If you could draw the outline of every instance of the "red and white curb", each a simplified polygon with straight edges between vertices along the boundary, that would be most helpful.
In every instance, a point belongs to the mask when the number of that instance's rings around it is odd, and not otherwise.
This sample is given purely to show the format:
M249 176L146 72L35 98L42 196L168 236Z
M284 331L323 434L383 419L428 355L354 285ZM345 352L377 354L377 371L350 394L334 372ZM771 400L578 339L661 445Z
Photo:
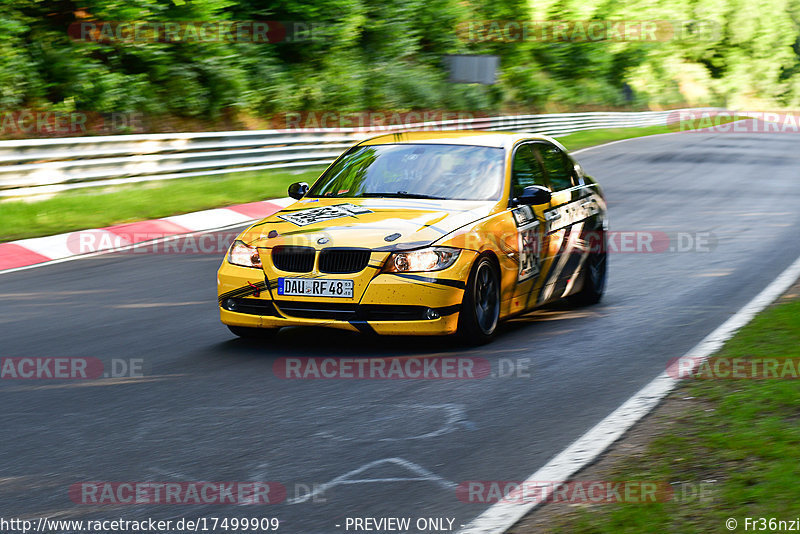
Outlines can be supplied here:
M158 219L124 224L98 229L93 229L4 243L0 243L0 273L27 268L32 266L66 260L73 258L114 251L141 243L154 241L154 236L161 240L187 234L207 232L240 226L268 216L295 202L290 198L281 198L201 211ZM92 240L81 239L88 234L92 236Z

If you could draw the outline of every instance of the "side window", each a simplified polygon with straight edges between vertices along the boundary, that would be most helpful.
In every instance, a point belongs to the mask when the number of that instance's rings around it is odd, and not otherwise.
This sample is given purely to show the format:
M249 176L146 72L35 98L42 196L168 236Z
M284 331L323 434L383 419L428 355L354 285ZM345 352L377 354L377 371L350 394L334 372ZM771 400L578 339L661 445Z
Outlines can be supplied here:
M525 187L532 185L541 185L547 187L547 183L541 162L541 156L535 148L533 144L523 144L517 148L514 157L512 171L512 189L511 194L512 198L519 196Z
M573 172L572 165L565 153L555 146L547 144L541 144L541 153L544 161L544 165L548 175L553 192L560 191L573 187L572 176Z

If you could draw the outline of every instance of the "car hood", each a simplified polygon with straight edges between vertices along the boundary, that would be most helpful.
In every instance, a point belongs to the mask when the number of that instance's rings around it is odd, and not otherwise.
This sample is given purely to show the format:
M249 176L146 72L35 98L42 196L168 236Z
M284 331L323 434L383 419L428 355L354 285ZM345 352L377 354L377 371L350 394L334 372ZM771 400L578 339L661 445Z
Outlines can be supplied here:
M428 245L459 228L489 215L497 206L497 201L434 200L381 198L321 198L317 199L303 199L266 218L249 228L242 239L252 246L269 248L281 245L311 246L316 248L327 247L361 247L380 250L410 249Z

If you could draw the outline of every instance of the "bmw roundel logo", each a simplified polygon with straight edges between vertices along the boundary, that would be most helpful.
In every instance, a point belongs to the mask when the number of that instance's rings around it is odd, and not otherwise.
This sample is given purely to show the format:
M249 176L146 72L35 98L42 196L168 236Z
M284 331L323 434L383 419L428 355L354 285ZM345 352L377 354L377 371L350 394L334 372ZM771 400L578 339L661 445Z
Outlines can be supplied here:
M329 239L330 238L322 236L324 237L320 237L317 241L317 243L321 245L325 244L329 242Z

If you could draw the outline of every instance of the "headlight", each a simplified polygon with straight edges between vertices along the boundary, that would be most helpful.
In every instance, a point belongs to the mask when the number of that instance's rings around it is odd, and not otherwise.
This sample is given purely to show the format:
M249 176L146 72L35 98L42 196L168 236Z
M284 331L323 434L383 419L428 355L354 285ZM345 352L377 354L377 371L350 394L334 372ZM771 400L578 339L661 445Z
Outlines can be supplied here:
M259 254L257 248L248 246L243 242L239 240L236 240L229 249L228 258L229 263L240 266L254 268L261 268L262 266Z
M404 272L427 271L436 271L445 269L451 266L457 259L460 253L460 249L437 247L405 252L397 252L390 255L384 267L384 272Z

